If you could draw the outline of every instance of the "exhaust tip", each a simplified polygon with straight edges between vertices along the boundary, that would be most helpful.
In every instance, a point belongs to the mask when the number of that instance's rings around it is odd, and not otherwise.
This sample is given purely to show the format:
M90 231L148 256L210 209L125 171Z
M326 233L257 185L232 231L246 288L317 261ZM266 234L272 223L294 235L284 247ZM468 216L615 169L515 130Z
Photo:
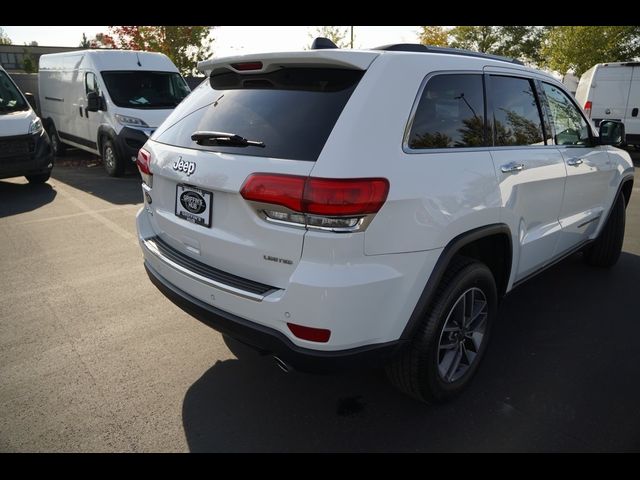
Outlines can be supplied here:
M293 369L289 364L280 358L276 356L273 356L274 361L276 366L281 370L286 373L290 373Z

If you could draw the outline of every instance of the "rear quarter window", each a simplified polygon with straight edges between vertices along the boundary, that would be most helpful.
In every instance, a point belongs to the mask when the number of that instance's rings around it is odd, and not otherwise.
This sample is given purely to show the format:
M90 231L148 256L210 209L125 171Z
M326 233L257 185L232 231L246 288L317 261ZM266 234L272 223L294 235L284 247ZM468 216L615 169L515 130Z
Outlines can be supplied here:
M261 74L241 74L230 72L212 76L205 87L207 103L166 128L153 139L159 142L187 148L274 158L316 161L343 109L364 73L358 70L322 68L283 68L277 71ZM252 146L202 146L191 140L191 135L197 131L225 132L239 135L249 140L264 142L264 148Z

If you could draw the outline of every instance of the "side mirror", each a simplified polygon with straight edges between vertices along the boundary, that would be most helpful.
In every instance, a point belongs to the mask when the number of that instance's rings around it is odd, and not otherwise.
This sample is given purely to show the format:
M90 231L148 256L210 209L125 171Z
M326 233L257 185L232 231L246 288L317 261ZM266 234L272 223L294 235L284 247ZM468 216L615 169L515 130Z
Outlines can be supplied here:
M626 137L624 124L622 122L610 120L602 120L599 126L600 145L610 145L618 147L622 147L626 145Z
M87 104L86 109L91 112L95 112L99 111L101 102L101 98L98 94L97 92L93 91L88 93L87 94Z
M24 93L24 95L26 99L32 108L37 114L37 107L35 98L33 94L28 92L26 93Z

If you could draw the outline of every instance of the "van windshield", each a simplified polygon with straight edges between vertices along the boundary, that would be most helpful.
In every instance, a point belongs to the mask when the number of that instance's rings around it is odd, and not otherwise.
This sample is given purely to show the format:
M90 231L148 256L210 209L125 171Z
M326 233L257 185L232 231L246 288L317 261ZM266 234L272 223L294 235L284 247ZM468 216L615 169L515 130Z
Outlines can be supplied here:
M178 73L168 72L140 71L103 71L101 73L110 96L113 102L120 107L140 109L171 109L178 105L190 92L189 88L184 80Z
M0 71L0 115L20 111L24 111L29 110L29 106L22 95L8 76L4 71Z

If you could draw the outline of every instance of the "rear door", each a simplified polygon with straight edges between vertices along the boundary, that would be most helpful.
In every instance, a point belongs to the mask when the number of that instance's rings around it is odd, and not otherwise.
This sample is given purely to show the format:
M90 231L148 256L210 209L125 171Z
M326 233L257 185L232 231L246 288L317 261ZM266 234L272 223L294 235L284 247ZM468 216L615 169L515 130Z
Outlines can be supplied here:
M629 142L636 145L640 144L640 69L640 64L633 65L632 77L624 122L627 136Z
M195 90L187 103L192 111L184 112L185 102L167 120L147 144L152 151L154 223L158 233L165 242L204 263L229 273L283 289L301 257L305 229L265 218L268 206L251 205L240 196L241 187L249 175L256 173L284 174L308 176L336 122L363 74L364 70L323 67L282 67L269 71L260 64L260 71L239 72L226 69ZM251 141L262 142L264 146L208 142L202 146L190 138L194 133L203 131L235 134ZM203 221L190 219L181 200L198 198L192 195L182 196L188 191L195 192L207 202Z
M520 280L546 264L554 255L561 230L558 218L562 202L566 173L562 154L548 142L548 126L544 125L542 112L534 80L518 76L492 74L487 77L487 90L494 141L494 146L491 151L501 192L503 208L502 220L509 225L519 246L519 255L514 266L516 270L515 281Z
M632 68L620 65L608 65L597 68L592 82L591 93L592 106L591 117L595 126L598 127L601 120L615 120L622 121L625 117L625 113L627 105L632 72Z

